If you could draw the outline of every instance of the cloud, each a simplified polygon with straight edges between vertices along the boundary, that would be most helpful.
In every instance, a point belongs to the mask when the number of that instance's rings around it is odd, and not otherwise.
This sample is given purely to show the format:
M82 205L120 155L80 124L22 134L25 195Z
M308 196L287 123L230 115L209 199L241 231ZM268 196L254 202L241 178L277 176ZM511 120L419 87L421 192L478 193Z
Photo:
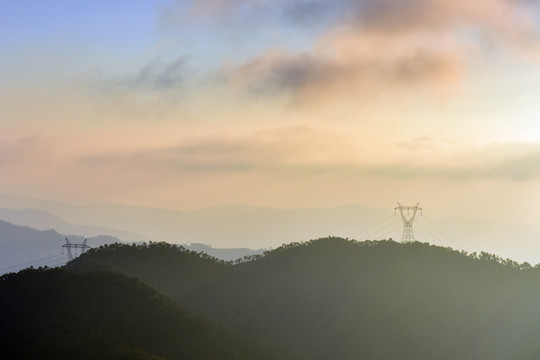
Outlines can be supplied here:
M446 0L365 0L356 3L352 10L348 12L346 18L349 22L378 31L391 31L389 32L423 29L435 30L463 26L483 26L495 29L504 28L509 25L522 27L516 20L524 20L518 12L515 3L505 0L478 0L474 2L465 2ZM510 27L505 31L513 31Z
M380 148L375 148L368 138L359 142L356 136L329 133L321 129L299 127L258 132L246 136L226 137L211 137L172 146L136 150L118 153L104 153L81 157L78 161L80 165L95 172L107 172L108 168L125 173L134 172L173 177L230 174L241 176L248 173L257 174L283 174L285 178L326 174L339 177L372 177L390 180L440 179L454 181L487 180L521 182L540 178L540 142L477 145L451 142L430 137L420 137L408 142L395 143L393 148L383 144Z
M284 3L280 12L283 23L295 28L314 29L327 29L332 27L339 23L343 23L345 15L349 12L352 7L355 6L353 1L346 0L336 1L314 0L301 0L299 1L289 1Z
M175 95L180 90L184 88L189 77L188 60L186 57L180 57L169 61L159 60L151 61L143 66L137 71L119 76L99 74L100 75L93 74L89 81L92 83L96 95L108 97L114 96L127 97L131 97L141 100L150 97L159 97L163 95Z
M192 11L196 13L203 14L209 14L222 13L243 4L246 4L246 2L242 0L205 0L201 1L194 1L192 5ZM253 3L263 3L260 1L254 0Z
M196 87L192 82L191 71L188 57L183 56L168 60L154 59L134 71L122 74L98 73L88 73L80 87L82 93L81 101L88 101L88 106L98 114L92 116L92 121L98 121L102 119L112 119L116 122L120 119L140 120L149 119L166 119L177 113L179 107Z
M436 146L438 141L430 137L424 136L412 140L407 142L402 142L398 144L398 147L406 149L410 151L425 150L429 150L429 151L433 150Z
M223 134L197 139L188 140L176 145L141 149L124 152L112 152L83 156L78 160L79 164L85 167L136 169L161 172L172 174L227 173L237 173L285 169L289 166L298 162L308 162L334 155L341 151L340 146L349 142L329 130L298 126L292 127L258 131L242 136L228 136Z
M284 154L277 148L269 147L244 139L236 141L213 139L193 143L167 147L141 150L127 153L103 154L83 157L80 161L84 166L112 166L127 169L139 169L169 173L221 173L225 172L232 173L258 170L268 166L279 159Z
M187 58L178 58L170 62L154 61L144 66L137 72L133 74L127 75L119 79L112 81L112 85L125 89L132 90L140 90L158 92L164 92L182 87L186 79L187 71Z
M464 149L462 144L451 152L437 151L437 157L428 160L412 156L407 156L396 161L391 161L379 164L346 163L330 164L317 164L312 169L306 168L311 171L331 171L360 176L372 176L390 179L401 180L439 179L453 181L490 180L499 181L522 182L540 179L540 143L535 143L525 143L491 144L478 147L470 146ZM421 138L412 142L423 144L416 147L409 148L414 153L421 149L437 150L437 145L433 144L434 140L429 138Z
M246 10L250 11L253 16L257 13L273 13L272 19L277 22L291 22L296 20L296 25L303 26L309 26L313 23L322 23L332 21L336 25L343 26L359 25L365 28L377 28L381 30L397 30L401 31L412 28L438 28L459 25L487 25L493 27L515 26L522 27L516 20L524 21L531 18L526 14L538 4L533 0L479 0L472 2L445 0L199 0L191 3L187 12L185 4L181 7L183 11L191 16L211 16L215 18L232 17L238 19L238 15L244 15ZM172 8L168 7L169 13Z
M464 80L471 69L471 64L479 59L488 60L489 54L483 54L483 45L485 41L521 53L538 51L537 26L530 14L526 10L534 3L505 0L480 0L472 2L447 0L365 0L361 1L339 0L334 2L326 1L292 1L286 5L277 1L282 11L281 22L297 19L299 24L325 22L331 24L317 39L314 46L310 50L296 51L286 47L270 49L242 62L223 69L231 85L257 95L288 94L294 102L317 104L327 101L353 101L374 95L402 93L404 87L411 89L427 88L427 94L439 90L446 93ZM218 2L229 11L248 3L242 1ZM268 2L260 1L251 6L262 6ZM221 8L220 13L225 14L225 10Z
M44 166L49 166L55 157L53 147L47 140L39 136L35 135L33 136L22 137L12 141L0 141L0 167L4 169L3 171L7 172L14 169L35 169L38 171Z
M420 48L408 53L397 54L393 57L385 55L378 57L363 54L335 55L336 56L309 53L293 54L281 51L271 51L234 68L225 70L231 85L237 88L247 89L251 93L257 95L280 94L285 93L291 95L294 102L312 104L319 101L346 99L361 100L385 91L401 90L424 84L435 84L442 87L451 85L463 70L461 59L450 52L439 52L434 49Z

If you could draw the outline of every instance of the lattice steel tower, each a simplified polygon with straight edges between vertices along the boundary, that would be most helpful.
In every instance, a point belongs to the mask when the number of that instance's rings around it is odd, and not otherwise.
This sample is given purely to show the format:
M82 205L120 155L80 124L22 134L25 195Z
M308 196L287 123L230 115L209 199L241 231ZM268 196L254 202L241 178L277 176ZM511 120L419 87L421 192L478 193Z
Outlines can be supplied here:
M394 213L396 213L396 210L399 210L404 226L402 236L401 242L404 243L414 242L415 240L413 228L413 223L418 210L422 213L422 208L420 208L418 203L414 206L403 206L398 201L398 206L394 209ZM411 210L412 212L412 216L410 216ZM405 215L405 211L408 213Z
M67 244L62 245L62 250L66 247L69 259L70 260L74 259L74 254L72 253L72 249L75 249L75 254L76 256L77 254L77 249L80 249L80 254L82 254L91 247L86 244L87 239L86 239L80 244L72 243L66 238L65 237L66 243Z

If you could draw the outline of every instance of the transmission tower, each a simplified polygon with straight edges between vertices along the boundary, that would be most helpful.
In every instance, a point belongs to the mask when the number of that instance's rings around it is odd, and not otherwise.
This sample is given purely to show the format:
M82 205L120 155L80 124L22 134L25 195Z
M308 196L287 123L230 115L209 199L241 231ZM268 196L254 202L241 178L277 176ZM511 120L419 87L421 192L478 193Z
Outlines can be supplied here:
M80 254L82 254L91 247L86 244L87 240L86 238L81 244L73 243L72 243L66 238L65 237L66 243L67 244L62 245L62 255L65 247L67 249L67 253L70 261L74 258L74 255L77 255L77 249L80 249ZM73 254L72 249L74 249L74 253Z
M420 208L418 203L414 206L403 206L398 201L398 206L394 209L394 213L396 213L396 210L399 210L404 226L402 236L401 242L404 243L414 242L415 240L413 229L413 223L418 210L422 213L422 208ZM410 215L412 211L412 216Z

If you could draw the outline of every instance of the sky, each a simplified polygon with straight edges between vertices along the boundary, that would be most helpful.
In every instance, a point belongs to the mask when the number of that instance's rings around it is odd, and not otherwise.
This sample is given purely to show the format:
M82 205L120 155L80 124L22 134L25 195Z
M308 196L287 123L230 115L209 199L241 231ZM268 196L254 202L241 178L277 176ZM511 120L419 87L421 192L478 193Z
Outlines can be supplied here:
M69 1L7 0L0 2L0 188L2 193L82 204L107 202L185 210L228 204L243 204L283 208L328 207L354 203L386 208L419 202L433 216L468 217L536 225L540 208L540 8L535 0L228 0L119 0Z

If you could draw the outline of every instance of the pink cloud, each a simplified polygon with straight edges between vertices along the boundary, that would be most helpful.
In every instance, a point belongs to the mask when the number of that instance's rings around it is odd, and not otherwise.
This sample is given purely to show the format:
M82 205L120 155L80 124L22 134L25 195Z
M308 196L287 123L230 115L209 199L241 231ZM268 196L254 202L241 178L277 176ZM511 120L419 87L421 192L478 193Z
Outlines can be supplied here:
M268 50L253 58L224 70L231 85L255 94L288 94L294 102L315 105L330 101L354 101L374 95L400 93L405 89L424 87L429 92L442 90L445 94L464 79L472 59L484 56L472 40L467 39L467 33L494 39L497 44L521 53L537 48L536 42L532 40L535 29L533 19L517 3L504 0L480 0L473 2L466 2L447 0L393 0L353 2L342 0L350 11L343 14L341 21L320 37L311 50L302 52L279 49Z

